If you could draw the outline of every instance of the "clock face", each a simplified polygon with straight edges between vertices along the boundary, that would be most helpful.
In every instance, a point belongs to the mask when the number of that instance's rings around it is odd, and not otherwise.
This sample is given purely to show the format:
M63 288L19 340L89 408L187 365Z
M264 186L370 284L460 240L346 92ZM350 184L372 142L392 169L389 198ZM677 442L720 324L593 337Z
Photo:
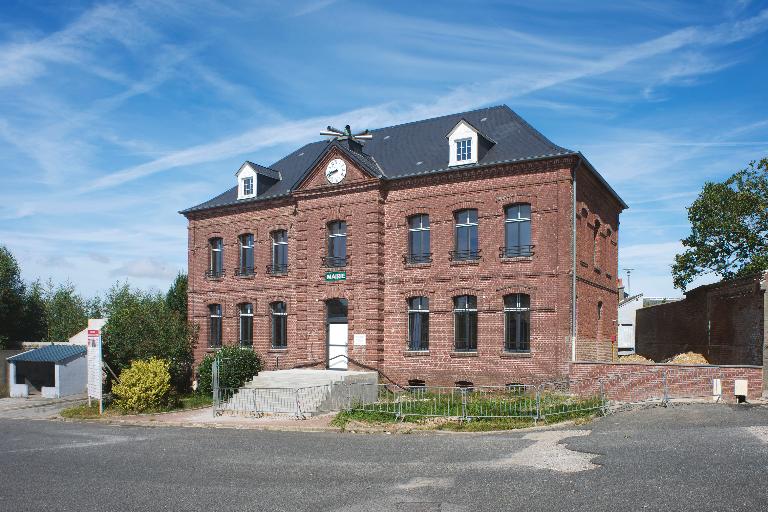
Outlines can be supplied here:
M337 184L343 180L346 175L346 164L344 160L337 158L329 162L326 168L325 173L327 180L332 184Z

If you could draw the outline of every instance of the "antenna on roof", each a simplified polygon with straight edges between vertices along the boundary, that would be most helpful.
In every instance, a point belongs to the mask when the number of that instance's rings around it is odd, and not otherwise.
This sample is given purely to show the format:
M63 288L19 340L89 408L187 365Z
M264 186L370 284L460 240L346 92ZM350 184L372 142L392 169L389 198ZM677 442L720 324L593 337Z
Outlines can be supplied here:
M623 270L626 272L627 276L627 295L630 295L631 289L630 284L630 280L631 272L635 270L636 269L630 268L624 268Z
M333 137L337 140L352 140L356 141L363 140L371 140L373 136L368 129L365 130L356 134L352 134L350 125L346 125L344 130L339 130L331 126L327 126L327 130L321 131L321 135Z

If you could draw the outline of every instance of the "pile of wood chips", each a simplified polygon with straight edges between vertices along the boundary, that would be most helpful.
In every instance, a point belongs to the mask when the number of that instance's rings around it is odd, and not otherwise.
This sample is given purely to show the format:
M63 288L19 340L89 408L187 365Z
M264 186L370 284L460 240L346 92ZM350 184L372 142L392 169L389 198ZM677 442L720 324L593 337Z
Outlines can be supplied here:
M618 361L622 363L653 363L655 362L642 356L637 354L630 354L632 355L619 356Z
M706 358L701 354L690 351L685 353L679 354L670 359L668 362L678 364L709 364Z

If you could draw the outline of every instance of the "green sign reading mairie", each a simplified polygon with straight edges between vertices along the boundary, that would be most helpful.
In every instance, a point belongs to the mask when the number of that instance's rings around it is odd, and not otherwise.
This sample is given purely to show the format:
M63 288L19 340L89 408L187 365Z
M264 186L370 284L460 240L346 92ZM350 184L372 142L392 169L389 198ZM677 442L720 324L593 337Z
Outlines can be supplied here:
M340 272L326 272L325 275L325 280L328 281L341 281L346 280L346 274L345 270Z

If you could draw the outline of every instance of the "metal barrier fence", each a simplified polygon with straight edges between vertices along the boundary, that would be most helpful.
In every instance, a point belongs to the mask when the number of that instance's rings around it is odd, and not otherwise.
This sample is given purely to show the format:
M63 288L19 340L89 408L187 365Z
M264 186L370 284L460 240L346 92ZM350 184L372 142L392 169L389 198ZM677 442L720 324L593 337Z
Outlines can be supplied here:
M722 374L717 367L655 369L589 378L573 379L537 384L519 384L504 386L452 387L423 387L403 388L389 384L345 383L296 388L220 388L218 384L219 365L213 364L213 415L225 413L258 415L265 414L285 414L300 418L315 414L343 410L388 414L400 419L412 417L439 417L463 420L499 418L527 418L536 421L554 417L571 417L593 413L606 414L611 411L628 405L646 403L666 404L675 400L706 399L716 401L720 400Z

